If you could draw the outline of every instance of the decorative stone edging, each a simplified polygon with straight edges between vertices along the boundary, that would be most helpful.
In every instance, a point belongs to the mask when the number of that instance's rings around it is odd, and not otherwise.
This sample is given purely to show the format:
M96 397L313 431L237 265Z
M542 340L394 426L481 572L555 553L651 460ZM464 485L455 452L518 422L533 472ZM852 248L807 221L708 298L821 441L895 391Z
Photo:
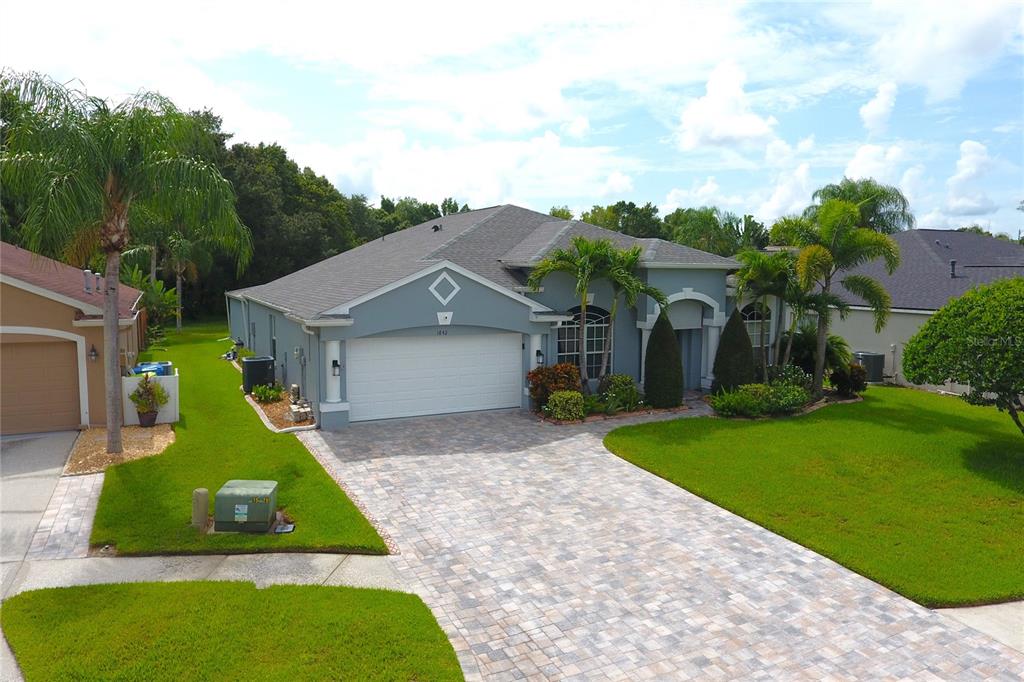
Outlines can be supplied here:
M397 544L393 539L384 529L382 525L356 495L354 491L346 484L336 466L337 461L329 447L318 432L312 430L308 430L294 435L302 443L314 458L343 491L378 533L391 554L397 555L402 553Z
M257 402L249 395L245 395L244 398L253 408L259 416L264 425L271 431L277 433L294 433L313 430L319 428L316 423L291 427L286 427L280 429L274 426Z

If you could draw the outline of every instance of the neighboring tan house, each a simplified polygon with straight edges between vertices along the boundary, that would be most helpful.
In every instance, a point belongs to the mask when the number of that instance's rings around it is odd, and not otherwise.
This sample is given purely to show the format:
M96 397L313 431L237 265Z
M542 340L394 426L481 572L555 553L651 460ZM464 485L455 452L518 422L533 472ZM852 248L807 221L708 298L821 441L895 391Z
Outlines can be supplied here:
M0 241L0 408L0 433L11 434L76 429L91 425L105 425L105 396L103 371L102 282L78 269ZM122 367L132 365L144 341L145 316L138 306L140 294L138 290L122 285L119 291L120 317L120 359Z
M1024 246L978 234L936 229L918 229L901 232L893 235L900 248L901 266L890 276L880 260L865 264L852 272L873 277L882 283L892 297L892 312L886 325L879 334L875 332L872 314L863 301L841 288L837 291L853 308L844 321L835 316L831 331L846 339L852 351L880 352L886 356L884 373L888 382L908 384L902 373L902 356L904 346L932 314L952 299L979 285L1006 278L1024 277Z
M668 312L681 347L686 387L709 386L721 328L726 320L726 273L739 267L737 261L658 239L639 239L577 221L566 221L509 204L441 217L378 239L269 283L227 293L230 333L257 354L274 356L276 379L285 385L298 384L313 405L319 426L335 430L355 421L489 409L529 406L526 373L540 364L577 363L579 306L571 277L558 273L547 278L537 293L526 285L529 270L555 249L568 247L573 236L610 239L619 247L638 245L644 250L638 275L669 296ZM653 300L643 299L634 311L620 304L611 343L611 371L642 380L646 343L659 310ZM609 334L610 287L600 280L591 289L584 353L592 376L596 375Z

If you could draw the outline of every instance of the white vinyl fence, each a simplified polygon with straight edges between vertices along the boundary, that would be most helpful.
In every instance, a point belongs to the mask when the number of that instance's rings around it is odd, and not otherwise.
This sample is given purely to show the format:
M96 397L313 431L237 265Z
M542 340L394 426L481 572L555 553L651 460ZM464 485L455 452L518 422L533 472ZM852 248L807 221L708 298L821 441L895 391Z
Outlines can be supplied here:
M179 380L177 367L173 376L156 376L151 378L163 386L168 393L169 399L167 403L159 409L156 421L158 423L176 423L179 419ZM142 378L141 376L122 377L122 392L124 425L138 425L139 423L136 407L130 400L130 396L135 390Z

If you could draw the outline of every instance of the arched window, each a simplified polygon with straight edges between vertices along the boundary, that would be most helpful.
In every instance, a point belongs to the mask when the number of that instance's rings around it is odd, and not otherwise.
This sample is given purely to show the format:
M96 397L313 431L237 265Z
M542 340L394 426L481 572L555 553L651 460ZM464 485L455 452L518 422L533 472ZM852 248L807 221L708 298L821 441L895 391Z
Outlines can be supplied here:
M587 372L589 377L596 378L600 370L602 355L609 340L609 312L599 307L588 306L586 316L586 350ZM557 328L558 348L557 362L569 363L579 366L579 330L580 306L568 310L574 316L573 321L564 323ZM611 369L611 358L609 358L609 372Z
M761 345L761 334L763 325L765 336L765 343L771 344L771 310L759 303L750 303L741 310L741 315L744 322L753 347L758 349Z

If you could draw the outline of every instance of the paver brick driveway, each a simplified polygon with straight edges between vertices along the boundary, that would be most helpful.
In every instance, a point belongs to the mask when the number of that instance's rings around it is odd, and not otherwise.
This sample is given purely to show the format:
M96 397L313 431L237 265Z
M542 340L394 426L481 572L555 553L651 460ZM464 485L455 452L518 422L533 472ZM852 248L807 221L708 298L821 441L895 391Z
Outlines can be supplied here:
M330 464L399 545L398 567L409 588L423 596L450 637L468 679L564 678L599 679L773 678L778 679L1019 678L1024 669L1024 656L971 629L927 610L822 557L723 510L610 454L600 443L604 434L623 420L570 427L548 426L514 410L354 425L344 432L321 434L338 461Z

